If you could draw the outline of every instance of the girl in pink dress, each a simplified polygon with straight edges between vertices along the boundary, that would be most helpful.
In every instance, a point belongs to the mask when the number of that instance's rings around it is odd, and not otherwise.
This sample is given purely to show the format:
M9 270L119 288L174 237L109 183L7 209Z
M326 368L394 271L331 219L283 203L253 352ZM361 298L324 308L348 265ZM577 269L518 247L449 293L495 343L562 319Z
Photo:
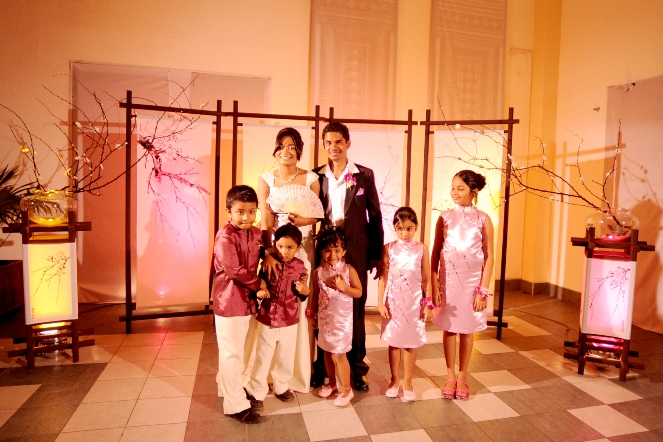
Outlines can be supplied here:
M399 375L401 348L405 351L404 364L403 397L404 401L415 401L416 397L412 383L412 375L414 370L417 349L426 343L425 321L429 319L431 310L426 308L422 310L430 273L430 263L426 246L413 239L418 227L417 214L409 207L401 207L395 212L393 223L398 240L386 244L383 248L381 273L378 285L378 309L382 317L381 339L389 345L389 358L391 373L391 381L385 396L392 398L398 397L400 382Z
M325 365L330 382L319 389L318 396L326 398L338 391L334 404L340 407L347 405L353 397L350 381L350 367L346 354L352 348L353 322L353 298L359 298L362 294L362 287L356 270L343 260L346 250L345 238L342 228L332 227L320 232L316 237L316 250L321 258L321 265L316 270L313 286L312 309L317 312L317 321L314 317L314 324L319 329L318 344L325 353ZM337 376L340 381L342 390L337 387Z
M473 333L483 330L487 327L486 301L493 265L493 225L487 214L475 208L478 192L486 185L485 177L470 170L462 170L455 175L452 181L451 198L457 206L443 212L437 221L435 237L431 260L431 279L438 282L432 284L434 302L438 307L433 312L432 322L443 330L444 351L448 375L441 393L445 399L467 399L469 395L469 386L467 382L467 371L473 344ZM459 361L459 374L455 374L456 334L460 338Z

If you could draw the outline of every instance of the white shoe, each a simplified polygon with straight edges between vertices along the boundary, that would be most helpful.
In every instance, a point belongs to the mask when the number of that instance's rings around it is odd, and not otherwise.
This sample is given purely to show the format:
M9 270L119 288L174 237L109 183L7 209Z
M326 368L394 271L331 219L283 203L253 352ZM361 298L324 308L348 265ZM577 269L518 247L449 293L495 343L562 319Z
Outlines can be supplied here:
M339 393L338 395L334 401L334 405L338 407L343 407L349 404L351 400L354 396L354 394L352 390L351 389L347 396L343 396Z
M318 392L318 396L322 398L327 398L337 391L337 387L332 387L328 384L326 384L322 386Z
M398 398L399 386L394 387L387 390L386 390L385 396L389 398Z
M404 389L403 392L403 401L406 402L412 402L416 401L416 394L413 389L413 391L408 391Z

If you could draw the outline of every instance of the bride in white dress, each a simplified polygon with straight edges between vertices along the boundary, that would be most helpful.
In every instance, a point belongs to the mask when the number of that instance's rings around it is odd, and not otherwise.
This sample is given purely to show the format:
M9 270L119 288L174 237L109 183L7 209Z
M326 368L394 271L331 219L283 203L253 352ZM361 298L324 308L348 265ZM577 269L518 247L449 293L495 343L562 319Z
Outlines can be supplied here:
M294 214L274 214L267 203L267 199L272 188L276 188L288 185L295 185L304 186L311 189L316 196L319 194L318 174L297 167L297 163L301 157L304 144L300 134L296 129L288 127L283 129L277 134L275 148L273 154L279 169L261 174L258 183L258 192L259 207L261 215L260 226L263 231L263 240L265 244L271 244L272 234L275 229L288 222L292 223L298 227L302 233L302 247L296 256L305 262L309 275L307 283L310 287L311 270L315 261L315 254L312 230L313 226L318 220L314 218L307 218ZM293 377L289 384L290 389L299 392L308 393L310 389L311 363L313 334L309 327L309 322L305 315L308 300L299 304L299 322L297 326L297 344Z

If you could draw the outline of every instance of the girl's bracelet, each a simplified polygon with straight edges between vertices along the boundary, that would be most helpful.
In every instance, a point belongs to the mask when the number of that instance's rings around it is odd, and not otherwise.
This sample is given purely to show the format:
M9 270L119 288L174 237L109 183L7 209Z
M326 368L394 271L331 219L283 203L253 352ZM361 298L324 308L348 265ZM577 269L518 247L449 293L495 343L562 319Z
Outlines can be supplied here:
M310 319L316 319L317 317L317 312L313 310L310 308L306 308L305 312L305 316Z
M491 296L486 288L479 286L476 289L476 294L481 296L482 300L486 300L488 296Z
M421 305L428 309L432 310L436 308L436 305L433 303L431 298L429 297L425 298L422 298L421 303Z

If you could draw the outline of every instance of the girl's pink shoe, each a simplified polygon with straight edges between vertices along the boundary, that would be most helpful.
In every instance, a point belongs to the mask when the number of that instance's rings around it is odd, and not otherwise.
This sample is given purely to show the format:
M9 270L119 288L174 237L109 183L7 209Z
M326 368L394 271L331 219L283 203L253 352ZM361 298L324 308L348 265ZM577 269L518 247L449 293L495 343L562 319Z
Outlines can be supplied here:
M326 384L322 386L318 392L318 396L322 398L326 398L330 397L333 393L337 391L337 387L333 387L328 384Z
M457 381L448 379L450 380L445 381L442 391L442 397L446 399L454 399L456 396L457 392L456 388L457 384ZM454 387L452 388L446 388L447 384L448 384Z
M343 407L349 404L351 400L354 396L353 390L349 390L351 391L345 396L341 396L343 395L339 393L335 400L334 401L334 405L338 407Z
M404 389L403 392L403 401L408 402L412 402L416 401L416 394L414 390L410 391Z
M467 391L462 391L457 389L455 395L456 399L463 400L467 400L469 397L469 385L467 382L458 380L458 384L459 384L465 385L467 387Z
M399 386L394 387L387 390L386 390L385 396L389 398L398 398Z

